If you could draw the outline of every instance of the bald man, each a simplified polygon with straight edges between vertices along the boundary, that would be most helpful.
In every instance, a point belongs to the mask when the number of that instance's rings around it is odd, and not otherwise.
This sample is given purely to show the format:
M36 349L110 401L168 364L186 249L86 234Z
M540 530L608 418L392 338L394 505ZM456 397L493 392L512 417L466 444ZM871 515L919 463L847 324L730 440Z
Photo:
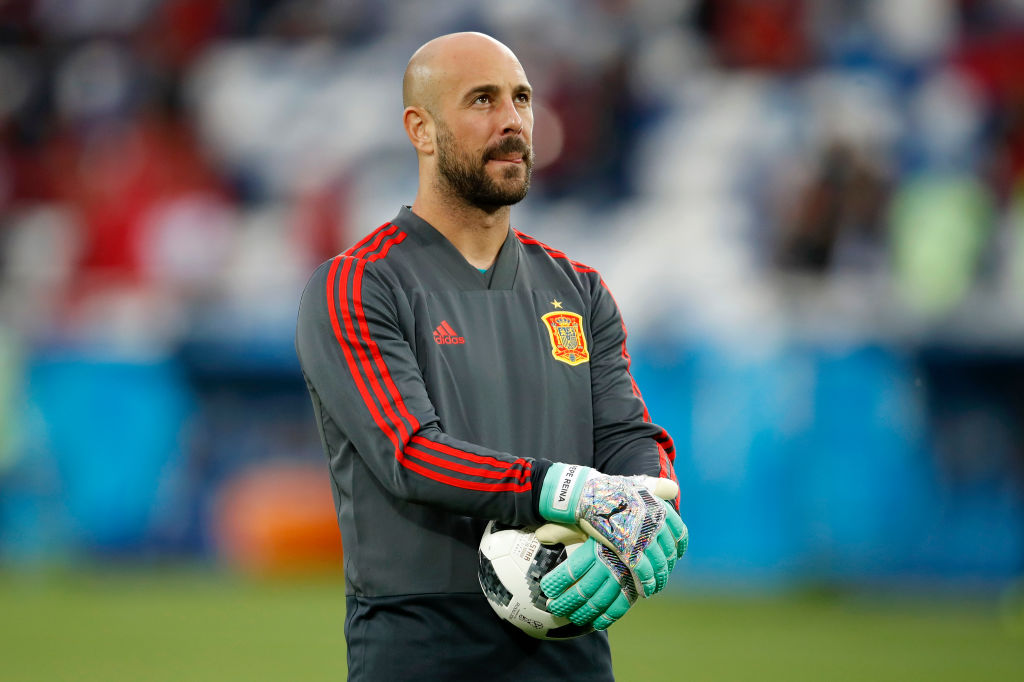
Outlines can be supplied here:
M606 630L640 598L660 591L686 545L686 529L678 517L672 441L650 418L630 373L621 315L597 271L510 227L510 208L527 195L532 165L532 89L520 63L506 45L479 33L458 33L431 40L412 56L403 80L404 128L419 160L419 186L413 205L314 272L300 303L296 345L329 466L345 553L349 680L611 680L612 668ZM536 527L550 521L587 528L592 538L541 582L551 611L569 618L566 634L591 633L556 643L531 638L493 613L479 585L477 547L489 518L509 525Z

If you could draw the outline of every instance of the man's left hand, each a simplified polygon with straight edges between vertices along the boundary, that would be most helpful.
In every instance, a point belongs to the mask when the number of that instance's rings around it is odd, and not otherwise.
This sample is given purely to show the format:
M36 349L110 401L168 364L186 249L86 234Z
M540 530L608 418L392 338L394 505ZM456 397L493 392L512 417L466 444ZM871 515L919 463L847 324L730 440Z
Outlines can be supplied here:
M633 574L616 553L591 537L562 563L542 578L540 587L549 599L547 607L552 614L568 618L577 625L593 624L595 629L605 629L622 617L640 597ZM671 481L649 477L635 477L643 480L645 487L658 497L665 508L665 519L656 536L655 548L650 548L649 553L665 557L662 570L656 571L657 581L650 595L662 590L677 560L685 554L688 544L688 530L671 503L663 498L675 498L679 488ZM556 524L548 524L537 529L537 536L544 544L581 542L588 536L572 527Z

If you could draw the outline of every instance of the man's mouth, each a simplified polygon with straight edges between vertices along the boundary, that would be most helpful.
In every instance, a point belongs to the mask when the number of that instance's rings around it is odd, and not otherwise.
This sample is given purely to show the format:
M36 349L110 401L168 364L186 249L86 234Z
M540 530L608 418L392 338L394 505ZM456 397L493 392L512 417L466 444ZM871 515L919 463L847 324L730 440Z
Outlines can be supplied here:
M490 157L489 161L495 161L501 163L508 163L519 164L523 162L523 156L520 154L514 154L512 155L499 155Z

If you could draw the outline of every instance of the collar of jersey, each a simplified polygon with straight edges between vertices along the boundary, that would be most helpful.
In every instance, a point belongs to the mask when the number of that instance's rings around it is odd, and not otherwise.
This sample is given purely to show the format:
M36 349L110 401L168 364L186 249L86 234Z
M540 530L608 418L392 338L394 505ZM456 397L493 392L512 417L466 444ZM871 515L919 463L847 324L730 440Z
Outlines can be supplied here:
M496 262L488 272L482 273L465 259L449 240L426 221L411 211L410 207L404 205L392 222L430 251L430 259L443 267L466 289L486 289L497 290L513 288L518 268L521 245L511 228L500 250Z

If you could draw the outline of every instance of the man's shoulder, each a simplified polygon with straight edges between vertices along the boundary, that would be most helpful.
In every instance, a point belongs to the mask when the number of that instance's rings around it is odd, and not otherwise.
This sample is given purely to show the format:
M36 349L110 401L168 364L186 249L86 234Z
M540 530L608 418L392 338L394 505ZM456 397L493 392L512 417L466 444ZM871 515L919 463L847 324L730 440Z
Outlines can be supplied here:
M310 283L317 282L321 283L342 278L347 280L356 277L361 280L365 274L372 272L388 280L387 271L410 261L403 253L410 250L409 246L413 240L409 239L410 235L392 222L388 222L373 230L344 250L323 262L315 269L310 278Z
M512 230L518 240L523 246L523 253L532 260L549 261L555 266L582 279L590 279L595 278L600 281L600 275L596 269L579 261L573 259L564 252L518 230Z
M339 254L335 259L351 259L375 263L382 261L388 257L398 245L405 243L409 237L409 233L393 222L387 222L374 229L354 244Z
M304 300L311 292L321 294L326 286L327 290L351 289L357 279L361 288L371 284L375 280L386 281L394 276L385 273L404 259L398 254L404 249L401 245L408 244L408 234L392 222L388 222L374 229L349 247L319 264L310 275L303 296Z

